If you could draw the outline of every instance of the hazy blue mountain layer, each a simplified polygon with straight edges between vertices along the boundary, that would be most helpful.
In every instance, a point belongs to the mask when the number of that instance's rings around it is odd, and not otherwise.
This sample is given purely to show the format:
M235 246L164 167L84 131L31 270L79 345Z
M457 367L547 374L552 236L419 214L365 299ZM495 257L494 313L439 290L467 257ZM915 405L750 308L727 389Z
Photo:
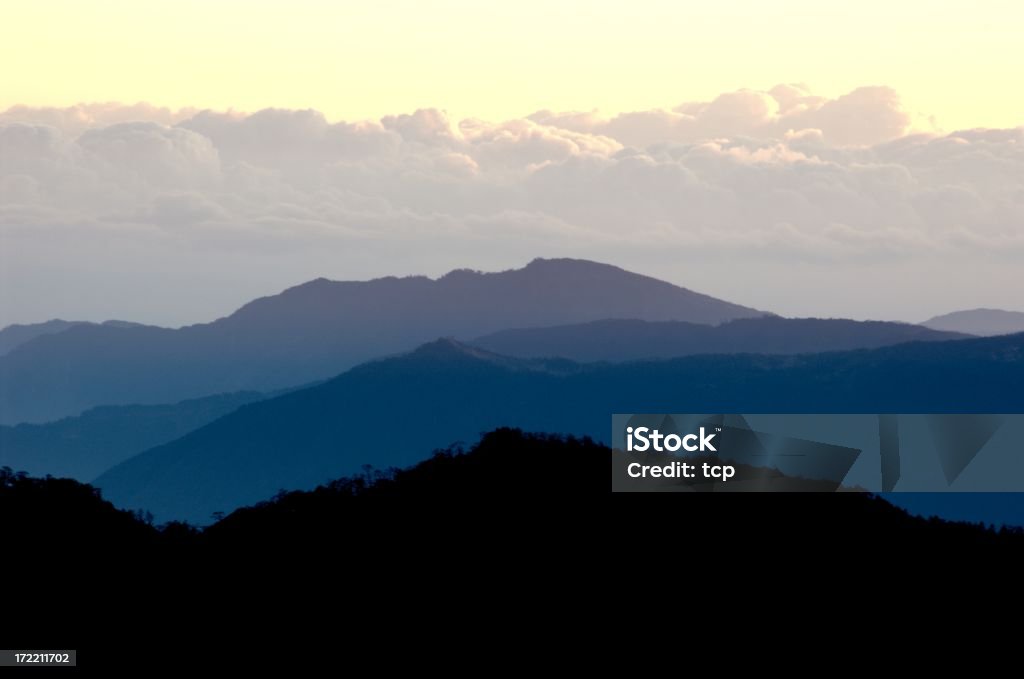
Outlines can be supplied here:
M562 326L502 330L470 341L473 345L505 355L523 357L562 357L580 361L618 361L651 358L666 358L698 354L729 353L793 354L881 347L905 342L962 339L970 335L937 331L917 325L887 322L863 322L841 319L790 319L773 316L742 319L713 326L676 321L651 322L632 319L616 319Z
M474 442L481 432L503 426L608 439L612 412L972 413L1021 412L1024 405L1024 335L945 342L919 342L875 349L798 356L713 355L617 364L580 364L565 360L526 360L504 357L447 340L430 343L409 354L364 364L320 385L246 406L180 439L141 454L104 473L96 482L118 506L149 509L160 519L180 518L206 522L214 511L226 511L270 497L280 489L312 488L325 480L357 472L365 463L381 468L410 464L455 441Z

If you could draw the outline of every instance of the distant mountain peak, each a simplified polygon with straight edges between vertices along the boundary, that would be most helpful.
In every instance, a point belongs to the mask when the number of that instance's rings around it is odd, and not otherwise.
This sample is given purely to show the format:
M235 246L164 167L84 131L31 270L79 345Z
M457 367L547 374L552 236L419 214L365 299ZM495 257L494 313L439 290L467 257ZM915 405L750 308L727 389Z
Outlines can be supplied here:
M351 282L368 283L403 281L419 281L434 282L471 279L482 277L500 277L506 275L527 272L535 274L540 272L572 274L583 271L598 272L605 272L611 275L621 275L663 282L653 277L632 272L615 265L586 259L565 257L557 258L536 257L528 262L525 266L497 271L486 271L469 267L455 268L435 278L422 275L394 276L383 276L361 281L351 281L319 277L291 287L285 291L314 288Z
M444 337L419 346L407 355L419 358L429 358L433 360L442 359L469 359L508 366L527 367L526 361L505 356L477 347L462 343L452 337Z
M471 278L486 275L486 272L469 268L461 268L457 269L454 269L440 276L437 280L447 280L467 278Z
M451 337L444 337L422 345L404 356L415 361L426 361L433 364L442 363L486 364L506 371L557 374L562 375L577 372L582 368L577 362L560 358L536 358L514 357L497 353L475 346L463 343Z
M69 321L61 319L52 319L44 322L32 324L13 324L0 329L0 355L6 354L25 343L42 336L60 333L73 327L83 325L89 325L84 321Z
M529 262L526 266L527 269L545 267L571 266L580 265L597 267L618 269L619 268L609 264L584 259L563 257L559 258L552 258L536 257Z
M978 307L975 308L959 310L935 316L927 321L928 322L939 319L961 316L982 315L1009 316L1013 316L1022 313L1008 310L989 307Z
M414 355L462 355L491 354L489 352L464 344L451 337L443 337L421 345L411 352Z
M991 336L1024 332L1024 312L987 308L969 309L936 316L920 324L933 329L960 332L981 336Z
M143 327L147 327L145 324L121 320L113 319L111 320L103 321L101 325L109 327L124 328Z
M534 259L521 269L511 271L548 272L571 274L584 271L596 273L607 273L611 275L621 275L645 278L652 280L659 280L645 275L632 272L612 264L577 258L545 258L539 257Z

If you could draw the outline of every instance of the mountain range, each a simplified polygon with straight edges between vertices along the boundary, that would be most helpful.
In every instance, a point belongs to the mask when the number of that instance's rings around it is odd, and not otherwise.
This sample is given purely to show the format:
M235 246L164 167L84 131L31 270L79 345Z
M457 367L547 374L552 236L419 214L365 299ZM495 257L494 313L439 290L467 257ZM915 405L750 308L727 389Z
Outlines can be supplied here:
M710 326L680 322L648 322L628 319L599 321L583 324L498 332L474 341L473 345L511 357L561 357L581 361L618 361L669 357L710 352L737 352L791 354L802 350L806 353L890 344L910 340L930 341L961 338L965 336L934 331L914 325L832 319L786 319L770 316ZM0 464L38 475L50 474L87 481L137 453L174 440L246 404L269 396L259 392L238 392L157 405L98 406L80 415L40 424L0 425Z
M955 312L934 317L921 324L936 330L965 333L978 336L992 336L1024 332L1024 312L1020 312L992 309L976 309Z
M366 360L407 350L441 336L476 337L507 328L571 324L613 318L634 318L651 321L679 320L710 324L765 315L761 312L604 264L572 259L535 260L522 269L493 273L457 270L435 280L426 277L384 278L361 282L338 282L319 279L246 304L230 316L208 323L173 329L157 327L83 324L32 338L0 357L0 424L45 421L76 414L97 405L158 404L234 391L267 391L327 378Z
M581 260L535 260L522 269L489 274L459 269L437 279L414 277L340 283L319 279L252 302L214 322L174 329L113 321L102 324L62 321L4 329L0 342L0 422L21 422L0 428L0 466L94 481L120 506L151 511L159 518L207 522L212 514L267 499L282 489L305 489L371 465L380 468L409 465L456 441L471 443L484 431L506 426L606 439L613 412L1004 412L1024 407L1023 334L979 339L960 332L900 323L821 319L788 319L720 300L615 267Z
M278 490L312 488L328 479L353 473L368 464L381 468L411 464L456 441L474 442L482 431L509 425L539 432L562 432L607 440L612 412L972 413L1021 412L1024 405L1024 334L947 342L915 342L874 349L786 356L744 354L694 356L667 360L582 364L564 359L528 360L501 356L448 339L431 342L410 353L366 363L324 383L245 406L178 439L135 456L101 475L95 482L117 506L150 510L161 520L177 518L206 523L213 512L223 512L273 496Z
M501 354L520 357L562 357L580 361L616 361L673 357L697 354L745 353L790 354L872 348L913 341L935 341L967 338L966 334L937 331L917 325L889 322L864 322L841 319L791 319L773 316L730 321L714 326L677 321L652 322L633 319L611 319L571 325L503 330L473 340L471 344Z

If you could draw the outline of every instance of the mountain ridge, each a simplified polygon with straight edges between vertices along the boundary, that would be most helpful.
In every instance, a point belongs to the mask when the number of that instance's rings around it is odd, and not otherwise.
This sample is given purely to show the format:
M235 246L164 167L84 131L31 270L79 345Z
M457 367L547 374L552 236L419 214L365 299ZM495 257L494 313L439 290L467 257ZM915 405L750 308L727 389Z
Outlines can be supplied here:
M161 519L182 518L204 523L214 511L227 511L274 495L278 490L312 488L326 480L358 471L365 463L384 468L415 463L434 450L459 441L470 443L483 431L509 426L540 432L557 432L606 440L612 412L994 413L1024 410L1024 334L1020 335L947 342L915 342L874 349L786 356L741 354L700 356L619 363L541 362L511 358L496 362L474 348L449 340L430 343L427 349L365 363L315 387L247 405L175 441L133 457L102 475L95 483L120 507L149 509Z
M231 314L211 322L178 328L78 326L24 343L0 359L0 424L47 421L100 405L165 403L233 391L269 391L327 378L372 358L406 351L441 336L472 337L519 325L555 325L611 317L639 316L653 320L678 319L712 323L731 318L757 316L764 313L609 265L579 260L536 260L522 268L492 273L457 271L434 280L422 276L354 281L315 280L247 303Z
M38 323L20 324L12 324L0 329L0 356L4 355L18 347L41 336L55 334L66 331L74 327L85 325L95 325L111 327L125 327L142 326L142 324L119 320L109 320L100 322L82 321L68 321L57 318Z
M844 319L792 319L765 315L759 318L739 319L712 326L676 321L643 321L635 319L605 319L576 325L509 329L471 340L470 344L509 356L524 357L557 356L579 361L621 361L703 354L746 353L781 354L815 353L878 347L914 341L945 341L970 338L967 334L937 331L917 325L876 321L855 321Z
M79 415L43 424L0 425L0 467L8 467L37 476L49 475L88 482L111 467L147 449L176 439L246 404L268 396L255 391L215 395L172 404L150 405L96 406Z

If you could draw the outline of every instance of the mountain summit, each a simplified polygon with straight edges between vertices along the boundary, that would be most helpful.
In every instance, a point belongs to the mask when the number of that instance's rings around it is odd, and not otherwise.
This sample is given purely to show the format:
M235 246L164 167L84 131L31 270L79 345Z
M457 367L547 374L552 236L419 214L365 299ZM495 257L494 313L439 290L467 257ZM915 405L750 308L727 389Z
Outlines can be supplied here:
M414 345L444 335L473 338L476 327L489 327L491 332L511 327L532 327L582 322L611 318L637 318L645 320L679 320L714 325L728 320L762 316L763 312L724 301L610 265L575 259L535 259L523 268L491 273L462 269L452 271L437 279L419 276L399 278L391 277L362 282L343 282L318 279L246 305L224 321L237 325L260 322L267 316L283 316L296 323L313 317L320 321L339 312L357 313L368 321L444 324L436 331L419 339Z
M421 276L355 281L315 280L248 303L230 316L208 323L178 329L83 325L27 341L0 358L0 424L47 420L78 413L97 405L170 403L211 394L249 390L266 391L330 377L369 359L405 351L440 337L473 338L507 328L573 324L612 318L635 318L654 321L679 320L705 324L761 316L761 312L605 264L573 259L536 259L523 268L495 273L455 270L435 280Z

